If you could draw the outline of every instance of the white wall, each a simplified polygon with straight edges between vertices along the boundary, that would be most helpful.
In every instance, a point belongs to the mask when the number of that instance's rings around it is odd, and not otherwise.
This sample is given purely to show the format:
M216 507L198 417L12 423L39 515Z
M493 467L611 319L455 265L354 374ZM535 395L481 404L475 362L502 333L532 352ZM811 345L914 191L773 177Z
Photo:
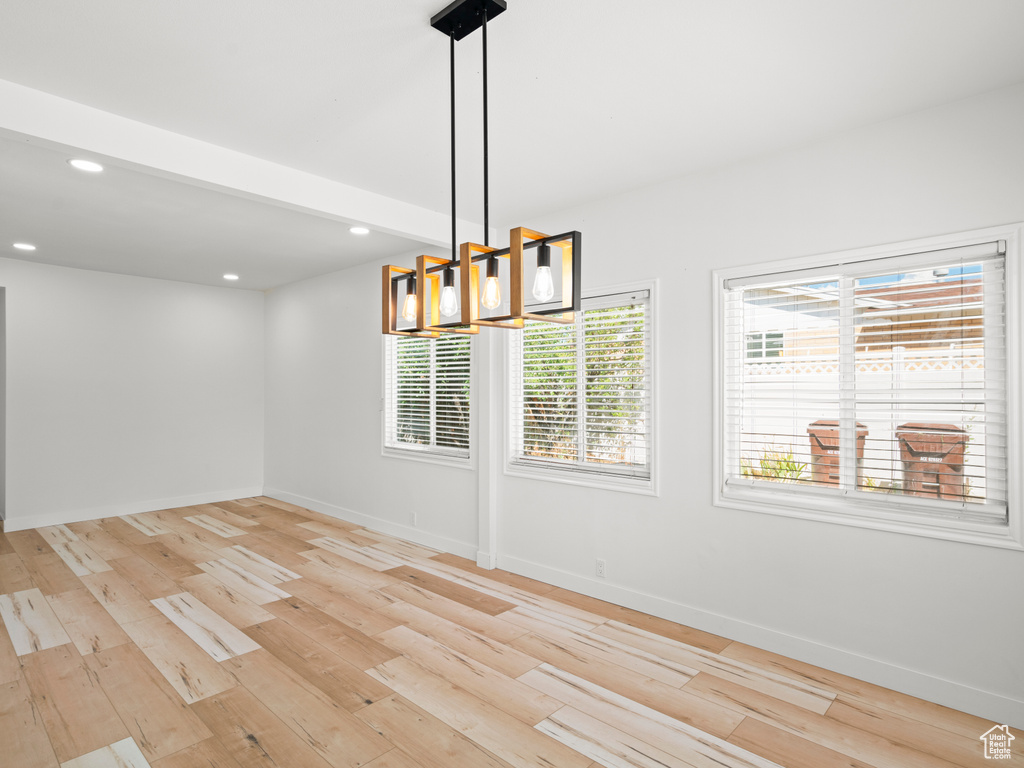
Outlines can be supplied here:
M11 530L254 494L262 488L263 432L263 294L34 264L26 261L0 259L0 283L6 294L6 528Z
M476 552L475 471L381 456L382 336L380 329L380 265L369 264L277 289L267 294L266 317L267 448L265 474L268 495L288 500L471 557ZM408 254L394 263L413 263L416 254ZM417 526L413 528L413 511L417 516Z
M579 228L585 236L584 285L606 285L620 279L660 278L660 499L609 493L505 477L500 499L499 565L637 606L1000 720L1024 724L1024 553L712 507L712 309L712 269L899 241L1024 220L1024 85L875 126L797 150L656 186L524 223L545 232ZM607 560L607 581L593 579L595 558Z
M1024 553L712 507L712 269L866 246L1024 220L1024 85L868 128L807 147L655 186L520 224L550 232L580 229L584 234L584 286L606 286L621 280L659 279L660 497L656 498L508 477L486 459L486 447L503 444L502 365L477 365L479 401L495 395L494 430L477 414L478 473L380 457L379 266L361 267L276 290L267 299L267 493L466 554L492 552L489 523L496 523L499 566L632 606L1005 722L1024 723L1024 599ZM486 330L474 343L479 353L504 345L502 331ZM607 579L593 578L596 558L607 560ZM489 503L492 471L496 475L498 503ZM419 529L410 528L411 508L419 511Z

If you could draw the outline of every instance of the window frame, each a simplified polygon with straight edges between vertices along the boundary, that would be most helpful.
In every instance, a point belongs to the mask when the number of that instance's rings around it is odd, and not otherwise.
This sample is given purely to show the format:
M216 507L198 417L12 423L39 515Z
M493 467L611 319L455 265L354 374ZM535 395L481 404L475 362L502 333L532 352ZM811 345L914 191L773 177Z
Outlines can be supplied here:
M1024 314L1024 272L1021 249L1024 222L1008 225L859 249L716 270L712 273L713 313L713 500L713 506L1017 550L1024 550L1024 414L1021 407L1024 353L1021 325ZM867 261L994 241L1005 240L1005 306L1007 441L1007 521L1003 525L928 517L926 500L907 499L908 504L857 504L839 495L817 492L813 489L773 486L769 483L753 483L746 487L727 486L724 456L726 344L724 322L726 281L839 265L852 265ZM914 512L915 506L923 508L921 513Z
M476 347L469 336L470 404L470 420L468 432L469 444L468 455L464 456L450 450L435 446L408 446L388 445L388 422L389 408L387 383L389 374L388 368L392 361L391 348L406 337L382 335L380 404L381 456L388 458L397 458L469 470L475 470L477 466L475 445L476 441L477 409L478 398L473 384L479 380ZM432 390L434 386L435 364L432 358L431 366ZM439 339L425 338L432 350ZM431 414L435 411L436 402L431 402ZM432 424L432 430L436 427Z
M512 343L510 339L505 351L503 368L505 408L505 451L504 474L508 476L659 497L659 483L658 460L660 455L658 422L659 404L658 359L658 279L618 284L587 290L582 302L606 296L642 291L648 291L648 313L650 320L648 349L649 353L648 370L650 386L650 406L649 477L636 477L610 467L603 472L581 469L577 466L559 465L554 459L549 463L546 459L522 460L516 456L512 387L514 372L512 356Z

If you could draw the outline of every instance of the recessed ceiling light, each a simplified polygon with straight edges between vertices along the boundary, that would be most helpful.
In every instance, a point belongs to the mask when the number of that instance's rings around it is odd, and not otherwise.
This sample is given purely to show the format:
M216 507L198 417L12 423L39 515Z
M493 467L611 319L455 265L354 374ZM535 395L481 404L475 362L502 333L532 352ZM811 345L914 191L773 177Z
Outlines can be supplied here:
M350 233L358 235L366 235L370 233L370 229L363 227L355 226L350 228Z
M32 244L18 242L20 243L13 243L13 247L20 250L27 251L36 251L36 246Z
M68 161L71 166L79 170L92 173L102 172L104 169L102 165L90 160L76 158Z
M234 281L239 279L239 276L235 274L224 274L223 277L225 280Z

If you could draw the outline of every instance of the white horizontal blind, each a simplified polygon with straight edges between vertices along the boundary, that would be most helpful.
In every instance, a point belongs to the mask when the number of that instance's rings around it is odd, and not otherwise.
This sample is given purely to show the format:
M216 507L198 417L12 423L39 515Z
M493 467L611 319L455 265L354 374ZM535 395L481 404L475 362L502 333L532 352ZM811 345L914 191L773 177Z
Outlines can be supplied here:
M651 314L648 290L585 299L573 325L529 321L511 341L512 460L517 464L645 480L650 478L652 437Z
M385 371L385 447L458 457L469 457L470 413L470 338L460 335L445 335L435 340L410 337L387 337L387 357Z
M724 460L726 484L841 494L853 503L974 522L1000 522L1006 520L1006 366L1004 260L998 242L802 272L791 282L782 275L767 275L727 284L724 299Z

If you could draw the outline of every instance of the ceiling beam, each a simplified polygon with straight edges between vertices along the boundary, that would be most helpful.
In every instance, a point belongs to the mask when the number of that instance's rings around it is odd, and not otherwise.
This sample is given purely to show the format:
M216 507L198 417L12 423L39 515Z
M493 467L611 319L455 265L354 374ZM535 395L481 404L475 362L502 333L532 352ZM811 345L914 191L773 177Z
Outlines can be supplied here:
M373 230L414 239L436 246L450 247L451 226L449 215L431 210L149 125L0 79L0 134L22 141L88 156L108 163L197 186L366 227ZM460 231L477 231L480 225L459 220Z

